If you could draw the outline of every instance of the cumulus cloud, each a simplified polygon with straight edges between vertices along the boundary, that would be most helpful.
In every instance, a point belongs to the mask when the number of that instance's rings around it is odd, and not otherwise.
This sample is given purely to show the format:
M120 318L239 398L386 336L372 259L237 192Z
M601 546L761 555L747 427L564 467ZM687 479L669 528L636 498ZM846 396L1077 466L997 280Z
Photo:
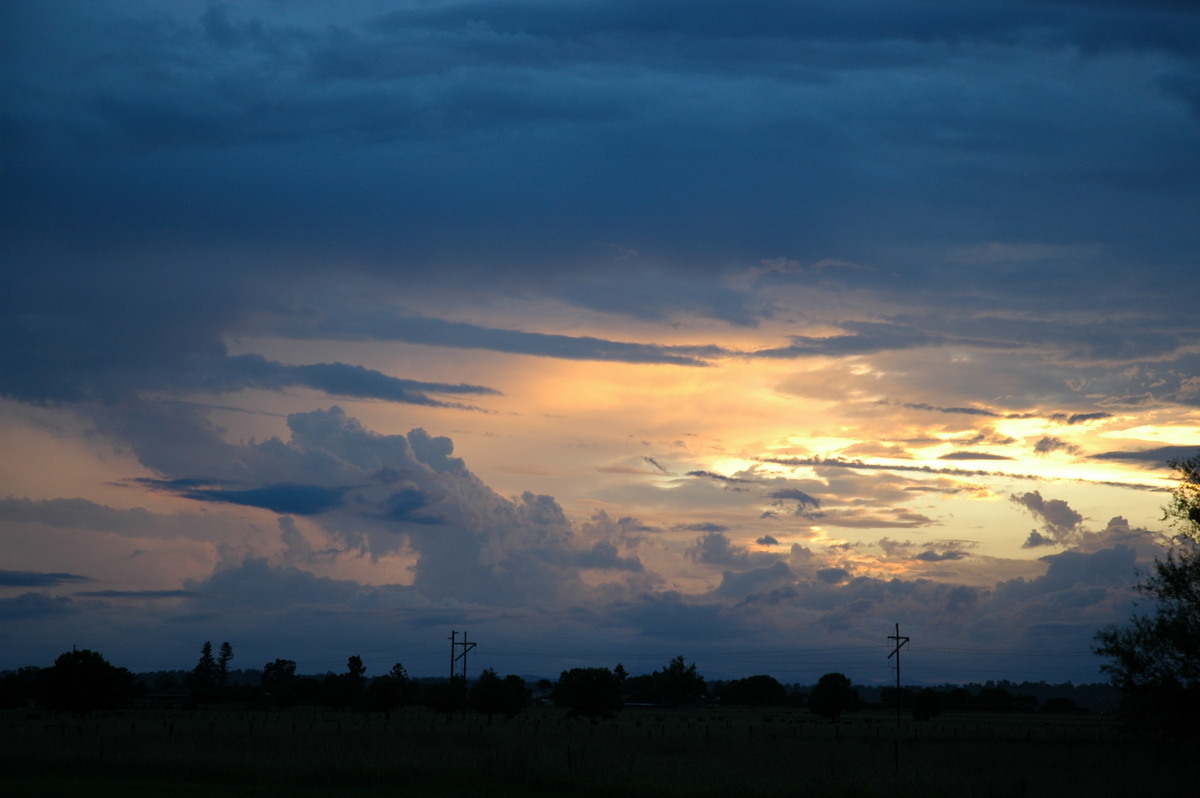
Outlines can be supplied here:
M843 568L825 568L817 571L816 574L818 579L827 584L839 584L850 578L850 572Z
M959 560L969 556L966 552L958 549L949 549L941 551L937 551L932 549L927 549L914 555L914 559L929 562L938 562Z
M1046 546L1054 546L1059 544L1053 537L1049 537L1040 533L1036 530L1031 530L1026 540L1022 545L1023 548L1036 548Z
M141 508L119 510L82 499L53 499L37 501L26 498L0 498L0 521L20 523L36 523L64 529L87 529L125 534L145 534L157 525L164 523L164 518Z
M643 572L644 568L641 562L636 556L626 557L619 556L617 547L613 542L601 541L593 545L591 549L580 553L576 562L580 568L586 568L610 570L620 570L636 572Z
M334 606L346 604L358 593L360 587L355 582L316 576L310 572L291 566L272 566L264 557L248 557L239 562L221 564L209 578L186 581L185 588L191 593L198 595L206 606L218 605L227 609L252 608L257 611L300 606Z
M687 551L689 557L696 562L709 565L728 566L739 568L752 568L772 565L780 560L776 555L766 552L751 552L745 547L734 544L724 532L710 532L696 538L693 544Z
M1074 510L1064 501L1056 499L1045 500L1038 490L1018 495L1010 495L1010 501L1026 509L1043 523L1044 531L1048 534L1044 535L1033 532L1024 545L1028 548L1045 545L1050 541L1057 545L1067 545L1078 541L1082 531L1083 516Z
M744 571L736 571L728 570L723 572L721 582L714 592L715 595L731 599L741 599L753 594L771 590L791 583L794 579L794 574L784 561L777 561L772 564Z
M408 551L414 556L412 587L428 598L453 598L491 606L550 601L566 593L583 593L578 571L588 568L641 575L645 569L638 557L620 553L646 529L629 517L613 520L601 512L577 530L553 497L526 492L509 500L497 494L478 479L454 453L453 441L415 428L406 435L379 435L368 430L337 407L288 416L291 439L236 444L211 443L207 477L185 476L141 481L148 486L199 502L255 507L279 514L280 537L288 564L307 564L341 553L335 548L316 553L292 517L305 517L343 548L377 558ZM259 558L240 562L187 589L231 594L230 579L249 584L255 575L271 574L277 581L283 577ZM305 588L303 572L289 565L287 594L298 594L310 588L318 594L346 597L350 588L318 581Z
M420 625L485 617L513 636L587 617L586 644L603 630L613 647L649 640L763 642L784 629L818 641L869 641L876 666L880 619L897 613L957 623L963 606L986 613L976 632L1018 641L1039 607L1060 606L1065 624L1113 619L1123 587L1087 571L1124 545L1145 561L1151 535L1116 518L1097 533L1036 492L1013 499L1038 520L1032 541L1093 559L1003 562L1027 581L993 592L911 577L975 565L965 544L905 542L886 567L909 573L892 581L861 576L857 549L824 550L814 520L830 530L931 528L954 517L932 500L963 501L995 472L968 469L1002 455L971 449L1016 443L980 424L1036 419L1045 432L1020 452L1076 454L1059 425L1081 442L1149 407L1173 412L1199 403L1192 296L1177 289L1195 276L1194 170L1196 13L1178 4L1024 4L1012 14L939 0L869 15L843 3L652 4L412 3L381 11L378 4L69 3L46 0L6 12L5 189L11 201L0 248L0 395L7 425L74 415L90 446L102 441L138 469L112 477L155 510L117 509L81 499L0 499L6 556L37 537L108 545L112 563L135 557L150 579L182 579L161 563L190 563L184 591L99 586L68 599L50 597L92 566L15 563L0 611L16 633L71 638L98 618L114 639L131 640L129 616L169 637L206 639L211 618L245 629L305 629L342 643L379 634L360 614L421 606ZM377 435L338 409L293 414L250 443L226 413L312 410L311 392L363 403L406 429L468 416L474 446L493 403L534 424L520 404L548 361L603 362L592 374L687 374L700 381L803 359L784 392L838 403L837 420L797 402L792 439L847 436L840 457L794 456L772 441L714 437L720 416L704 420L707 450L817 471L813 480L772 481L770 467L725 474L695 446L689 479L644 487L636 511L620 510L613 469L563 507L543 490L502 496L467 468L450 439L423 432ZM722 582L702 597L662 591L650 570L661 565ZM1096 462L1153 466L1196 449L1128 445ZM942 468L847 459L916 457L929 438L954 444ZM630 449L621 455L640 478L668 469ZM757 537L760 547L803 538L785 558L738 544ZM166 536L187 537L188 555L159 547ZM1129 252L1154 265L1152 279L1127 264ZM702 490L722 503L683 507ZM1008 186L968 204L980 184ZM105 606L154 605L135 617Z

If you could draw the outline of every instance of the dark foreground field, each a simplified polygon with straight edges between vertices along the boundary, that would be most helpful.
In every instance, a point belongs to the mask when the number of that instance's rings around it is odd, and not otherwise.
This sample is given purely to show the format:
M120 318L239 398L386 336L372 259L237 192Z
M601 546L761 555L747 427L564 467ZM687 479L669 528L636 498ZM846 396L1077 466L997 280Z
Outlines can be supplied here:
M1109 718L1082 716L944 716L926 724L907 721L897 734L893 715L860 713L831 726L800 710L687 709L683 710L626 709L618 718L593 725L549 708L536 708L514 718L444 717L415 709L384 715L314 711L144 710L77 718L25 711L0 713L0 794L15 796L172 796L218 798L229 796L508 796L850 796L1155 796L1195 796L1200 772L1193 749L1181 743L1129 739Z

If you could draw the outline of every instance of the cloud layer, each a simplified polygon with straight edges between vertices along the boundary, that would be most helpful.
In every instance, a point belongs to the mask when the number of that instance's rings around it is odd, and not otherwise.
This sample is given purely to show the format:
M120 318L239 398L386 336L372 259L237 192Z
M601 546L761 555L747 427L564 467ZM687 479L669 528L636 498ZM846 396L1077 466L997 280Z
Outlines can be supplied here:
M1135 568L1154 558L1168 462L1200 451L1200 346L1191 291L1200 250L1200 12L1176 3L886 2L515 2L181 3L79 4L50 0L0 11L5 100L0 127L0 449L18 454L0 461L0 615L9 667L44 662L79 640L153 667L185 667L198 640L238 637L249 667L281 655L339 663L352 648L383 666L414 651L414 672L441 673L444 629L470 627L498 666L555 673L567 664L659 665L681 652L731 676L763 670L750 651L805 680L828 670L887 667L878 650L898 619L931 656L922 678L986 678L987 662L1005 662L994 678L1094 677L1086 646L1093 628L1125 617Z

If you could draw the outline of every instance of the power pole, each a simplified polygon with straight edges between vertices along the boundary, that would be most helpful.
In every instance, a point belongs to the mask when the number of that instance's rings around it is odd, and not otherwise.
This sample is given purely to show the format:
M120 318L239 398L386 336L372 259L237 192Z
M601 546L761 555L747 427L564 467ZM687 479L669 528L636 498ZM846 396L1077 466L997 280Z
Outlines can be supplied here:
M895 656L896 684L896 724L898 730L901 722L901 699L900 650L903 645L909 642L910 637L904 636L900 636L898 623L895 624L895 634L887 638L895 642L895 647L888 656L888 660Z
M467 686L467 653L477 645L473 642L469 643L467 639L467 632L463 631L463 637L461 641L457 641L457 632L452 630L451 638L450 667L451 686L455 675L455 666L458 661L462 660L463 698L464 716L466 712L468 699ZM461 653L456 653L458 648L462 649Z

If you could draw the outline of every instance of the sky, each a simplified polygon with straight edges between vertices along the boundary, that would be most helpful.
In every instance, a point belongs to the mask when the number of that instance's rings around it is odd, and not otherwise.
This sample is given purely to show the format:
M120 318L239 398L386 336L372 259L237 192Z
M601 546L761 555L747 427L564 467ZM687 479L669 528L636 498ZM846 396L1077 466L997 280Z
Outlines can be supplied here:
M1162 552L1173 460L1200 452L1200 9L1190 3L1111 0L847 0L712 2L708 0L193 2L47 0L0 7L0 668L47 664L74 645L136 671L192 667L205 640L231 642L236 668L293 658L302 672L340 671L355 653L375 676L399 661L415 676L448 673L451 631L476 643L468 668L553 676L572 666L616 666L648 673L680 654L711 680L762 673L805 684L836 670L863 684L894 682L889 635L905 635L904 682L1102 681L1090 641L1097 628L1129 618L1138 574Z

